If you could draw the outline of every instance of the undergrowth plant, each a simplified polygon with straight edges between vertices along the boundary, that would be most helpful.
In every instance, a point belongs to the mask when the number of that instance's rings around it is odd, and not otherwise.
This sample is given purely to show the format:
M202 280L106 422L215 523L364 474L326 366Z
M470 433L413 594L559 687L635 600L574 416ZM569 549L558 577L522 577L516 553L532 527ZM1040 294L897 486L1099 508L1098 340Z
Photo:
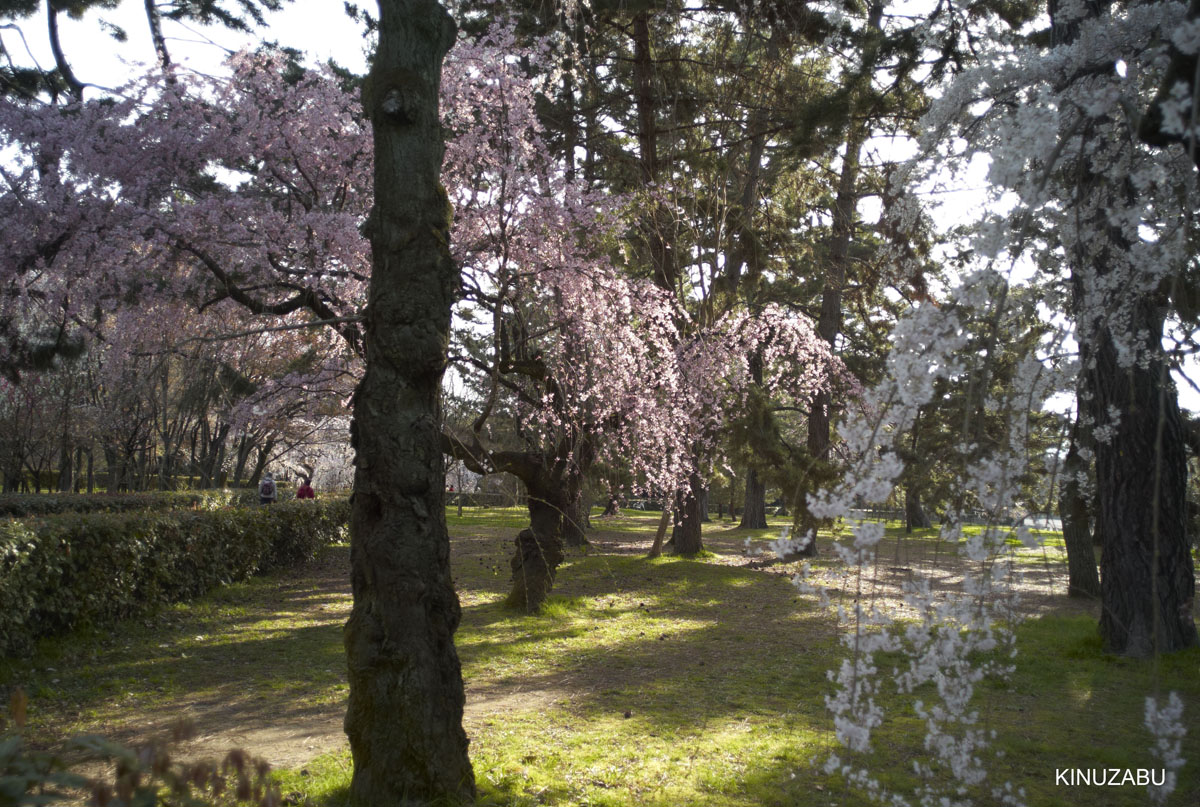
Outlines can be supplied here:
M77 803L84 797L92 807L144 807L151 804L169 807L278 807L283 803L279 788L270 778L270 765L239 750L232 750L219 762L184 762L172 757L171 746L190 738L193 728L183 721L172 727L169 735L131 748L91 734L69 740L61 753L37 749L25 743L22 732L26 722L28 700L19 687L11 694L8 713L14 727L0 735L0 805L7 807L38 807L59 803ZM82 761L101 765L106 775L88 776L74 771ZM6 729L0 716L0 730Z

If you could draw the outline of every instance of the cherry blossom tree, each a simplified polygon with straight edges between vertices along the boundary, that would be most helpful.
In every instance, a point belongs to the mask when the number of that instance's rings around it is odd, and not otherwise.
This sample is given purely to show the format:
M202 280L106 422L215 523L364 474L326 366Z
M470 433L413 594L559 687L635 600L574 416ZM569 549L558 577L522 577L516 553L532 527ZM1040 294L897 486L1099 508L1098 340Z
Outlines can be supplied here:
M1082 425L1093 437L1098 490L1097 529L1103 543L1101 628L1108 650L1139 656L1186 647L1198 643L1190 607L1196 584L1186 536L1186 462L1182 424L1164 342L1172 330L1171 320L1183 317L1181 339L1190 342L1194 320L1186 304L1194 273L1196 182L1182 148L1152 149L1128 135L1137 121L1130 117L1159 86L1173 43L1187 42L1183 7L1165 2L1127 8L1103 8L1087 4L1051 4L1053 48L1043 51L1027 46L1016 60L1004 53L955 81L930 118L930 141L971 132L955 160L987 152L992 183L1018 200L1013 212L984 222L974 243L980 253L1005 261L1035 254L1047 305L1070 315L1070 337L1078 346L1078 407Z
M776 313L757 319L729 318L681 338L682 313L660 289L627 278L615 268L617 206L568 178L541 146L531 84L519 59L535 65L538 52L519 53L502 29L478 43L463 42L449 63L445 116L436 114L441 59L450 47L452 26L435 2L385 3L379 55L362 91L373 131L368 131L354 99L331 72L300 70L275 53L238 55L229 80L174 73L140 79L111 98L62 106L9 98L0 107L4 147L16 156L6 172L2 235L14 248L0 259L3 311L13 331L71 338L102 318L96 308L163 313L158 301L182 301L209 315L236 309L251 317L272 344L312 344L321 357L301 372L278 374L230 416L242 424L272 389L328 384L361 359L362 378L352 402L356 464L352 552L355 607L345 635L352 682L347 727L356 761L353 792L366 801L469 796L473 787L461 725L462 687L452 641L459 611L449 576L441 477L443 448L487 471L518 468L530 489L531 526L518 540L514 599L535 607L550 589L564 513L574 506L582 476L597 456L630 458L638 484L670 491L696 472L686 461L716 433L722 406L742 393L749 351L764 352L767 365L793 368L793 394L803 399L829 383L837 365L805 319ZM438 403L453 302L461 295L461 314L488 320L482 335L464 327L451 354L464 373L476 373L482 393L477 425L466 434L442 435ZM502 410L523 447L507 454L490 443ZM15 375L22 365L13 341L3 348ZM453 135L441 171L443 123ZM297 337L320 325L327 336Z
M452 638L460 610L450 582L442 493L438 399L457 270L446 249L450 219L439 177L442 147L437 108L441 58L454 42L454 26L438 3L427 0L390 0L381 6L379 49L360 104L328 74L289 71L278 55L235 59L232 82L174 73L148 76L107 99L57 106L26 98L6 98L0 112L0 132L15 161L5 171L3 237L12 247L0 261L0 322L7 331L0 361L15 376L43 344L59 345L97 305L114 305L147 290L194 301L201 310L230 301L278 329L323 324L337 331L349 355L362 357L366 368L353 403L357 455L352 530L354 607L346 637L351 683L347 728L356 761L353 792L367 803L468 798L475 792L461 722L463 691ZM373 137L361 118L362 105L372 122Z
M518 48L510 28L496 27L475 43L464 41L453 51L446 79L446 123L455 136L448 144L446 179L455 213L454 254L464 271L459 327L451 353L456 368L477 397L470 427L446 434L445 449L477 473L510 472L526 486L531 523L518 537L511 605L537 610L549 592L562 554L564 525L582 520L578 508L584 477L597 458L619 456L628 459L640 486L671 486L688 471L678 462L687 416L676 366L677 333L672 299L650 284L631 280L617 271L606 252L614 243L618 211L613 200L586 191L582 182L568 177L548 153L533 106L538 84L527 73L531 66L545 67L538 49Z
M1036 460L1032 434L1037 412L1054 393L1078 391L1078 422L1094 436L1095 447L1080 446L1097 468L1098 528L1104 543L1101 632L1108 650L1139 657L1195 645L1194 573L1183 527L1184 436L1169 370L1176 357L1170 349L1194 342L1195 315L1189 301L1194 279L1196 184L1192 155L1172 142L1190 143L1194 110L1189 81L1166 79L1195 68L1195 30L1182 3L1111 4L1051 2L1049 39L1022 40L998 30L973 54L981 62L952 79L923 122L926 176L986 163L993 188L987 217L965 235L964 252L973 258L937 302L914 307L894 329L884 375L840 430L850 470L842 484L811 503L817 516L847 518L852 538L836 551L857 576L876 554L883 525L853 519L853 507L886 501L903 477L905 456L899 443L942 387L961 386L961 415L949 456L954 491L941 536L960 544L972 567L959 594L938 601L928 580L917 579L907 588L908 601L922 621L903 626L859 601L839 611L850 656L833 675L838 690L827 700L844 753L830 759L825 771L839 773L881 804L1025 803L1024 792L988 779L985 734L974 701L978 681L1010 672L995 651L1012 645L1010 576L1004 572L1005 541L1014 534L1029 546L1037 542L1021 524L1020 480ZM936 680L936 702L916 702L931 759L913 764L924 783L912 795L891 791L869 771L872 734L885 718L879 695L894 684L902 693ZM1166 765L1179 766L1182 703L1173 696L1147 698L1145 722ZM910 175L896 180L889 226L900 232L916 229L922 214ZM965 536L957 516L966 502L986 513L987 527ZM1010 342L1025 345L1002 386L996 384L999 358ZM897 651L910 663L889 673L878 653ZM918 27L918 41L938 41L938 30ZM1150 795L1159 804L1170 794L1171 781ZM774 550L787 554L796 544L782 538ZM1087 476L1071 468L1079 487L1087 489ZM1142 115L1154 98L1160 118ZM1042 321L1030 329L1029 311L1040 311Z
M840 368L805 319L770 307L759 316L728 316L704 328L692 325L672 294L649 280L633 280L618 271L612 259L621 200L595 194L550 156L533 106L538 84L525 74L532 65L555 78L541 63L545 47L518 48L510 30L501 26L474 43L461 43L451 55L446 86L448 127L458 135L448 143L446 179L455 208L454 251L464 268L464 291L453 361L479 399L478 412L469 427L447 436L446 448L478 473L508 471L522 480L528 490L531 526L518 537L512 604L536 609L549 590L562 553L564 523L583 519L577 510L584 475L596 460L628 465L634 484L646 492L677 490L702 474L694 459L709 461L726 412L739 405L749 380L745 356L759 353L771 370L771 384L805 402L839 375ZM700 550L697 518L697 533L677 540L677 550L691 555Z

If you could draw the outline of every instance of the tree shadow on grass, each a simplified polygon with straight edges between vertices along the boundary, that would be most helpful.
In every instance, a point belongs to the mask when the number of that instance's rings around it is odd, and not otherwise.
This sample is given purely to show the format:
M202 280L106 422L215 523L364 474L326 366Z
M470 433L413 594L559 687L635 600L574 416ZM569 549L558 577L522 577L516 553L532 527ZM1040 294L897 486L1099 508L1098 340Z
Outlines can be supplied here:
M48 741L84 730L93 731L131 724L172 704L192 710L212 711L262 700L278 701L294 696L304 702L336 699L346 676L340 629L349 608L349 592L343 569L348 566L348 549L331 546L314 564L282 571L214 591L199 600L172 606L109 626L84 628L42 641L32 658L8 661L3 667L0 687L22 686L30 696L31 737ZM278 719L280 710L274 707L260 716Z
M603 556L578 559L561 574L558 590L572 605L557 617L498 615L494 604L465 610L459 645L471 697L487 699L520 690L552 693L578 715L621 717L627 711L671 731L684 731L712 720L742 717L758 703L772 711L823 680L836 644L830 618L801 603L785 581L735 567L682 560L654 561ZM609 565L620 586L594 586L598 565Z

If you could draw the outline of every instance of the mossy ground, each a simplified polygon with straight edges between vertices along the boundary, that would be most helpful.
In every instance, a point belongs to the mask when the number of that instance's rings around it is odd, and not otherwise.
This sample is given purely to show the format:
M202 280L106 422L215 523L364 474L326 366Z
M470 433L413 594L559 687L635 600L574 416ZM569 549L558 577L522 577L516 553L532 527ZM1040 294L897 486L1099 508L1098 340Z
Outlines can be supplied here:
M823 699L832 688L824 674L842 659L835 618L788 584L791 567L748 561L742 544L766 542L779 528L750 532L712 523L704 535L712 557L643 559L659 515L636 513L596 522L592 548L569 551L549 606L535 617L504 610L511 539L524 523L520 511L449 511L455 577L464 609L457 642L468 689L466 722L482 805L855 805L867 800L816 766L836 745ZM315 565L239 585L108 632L82 632L43 643L36 658L0 665L0 685L23 684L32 696L30 738L44 744L71 733L110 730L132 740L141 724L161 725L180 710L233 723L213 741L251 736L252 723L293 726L318 714L335 732L345 693L340 627L348 611L347 549L335 546ZM1142 719L1146 694L1178 690L1185 700L1185 721L1200 728L1200 649L1145 663L1103 655L1096 636L1094 606L1079 606L1057 593L1065 570L1060 549L1052 544L1019 560L1039 577L1030 590L1037 615L1019 627L1017 671L1010 681L984 684L980 691L981 718L997 733L992 777L1026 788L1029 805L1146 804L1144 788L1068 788L1054 785L1057 768L1154 768ZM923 727L905 700L884 696L890 717L876 735L874 771L884 784L905 791L916 785L911 764L923 756ZM279 774L283 791L318 804L344 804L350 769L348 753L335 748ZM916 568L953 572L956 555L929 532L906 536L894 525L880 554L880 567L895 577ZM1200 804L1200 731L1191 731L1183 750L1188 762L1172 805ZM819 573L837 570L827 551L814 566Z

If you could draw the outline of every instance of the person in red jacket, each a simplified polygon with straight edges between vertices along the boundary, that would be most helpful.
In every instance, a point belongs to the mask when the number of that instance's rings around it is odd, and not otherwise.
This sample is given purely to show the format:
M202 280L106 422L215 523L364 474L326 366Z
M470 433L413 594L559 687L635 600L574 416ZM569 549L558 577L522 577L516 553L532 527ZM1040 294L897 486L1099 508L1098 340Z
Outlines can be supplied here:
M315 499L315 492L310 482L310 478L304 478L301 485L297 487L296 496L297 499Z

